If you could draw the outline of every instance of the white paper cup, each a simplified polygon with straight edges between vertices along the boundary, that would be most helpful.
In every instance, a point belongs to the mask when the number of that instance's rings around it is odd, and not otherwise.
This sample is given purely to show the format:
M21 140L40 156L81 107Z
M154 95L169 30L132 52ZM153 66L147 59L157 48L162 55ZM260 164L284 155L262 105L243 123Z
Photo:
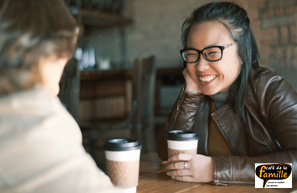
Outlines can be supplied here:
M140 157L141 147L138 142L138 141L130 139L112 139L107 142L105 146L106 168L107 175L109 176L114 185L122 189L126 193L136 193L137 189L139 174L139 161Z
M192 131L182 130L172 130L174 131L170 131L167 137L168 153L168 155L169 157L175 154L182 153L197 154L198 142L199 138L197 134L196 133Z

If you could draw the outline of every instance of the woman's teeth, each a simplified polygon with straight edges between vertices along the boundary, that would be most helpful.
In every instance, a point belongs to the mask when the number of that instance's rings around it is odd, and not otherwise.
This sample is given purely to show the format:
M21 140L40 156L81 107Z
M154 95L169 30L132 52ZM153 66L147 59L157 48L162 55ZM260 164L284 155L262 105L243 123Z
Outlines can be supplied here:
M218 76L214 75L211 75L209 76L199 76L199 80L203 81L204 82L209 82L213 80Z

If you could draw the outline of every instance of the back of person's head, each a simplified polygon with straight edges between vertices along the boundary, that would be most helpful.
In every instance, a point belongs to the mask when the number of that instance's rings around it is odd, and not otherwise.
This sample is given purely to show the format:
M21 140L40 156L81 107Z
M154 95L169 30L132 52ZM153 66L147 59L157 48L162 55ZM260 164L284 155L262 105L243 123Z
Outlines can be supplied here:
M204 5L193 11L192 15L188 18L187 18L183 24L183 28L182 41L184 47L187 47L187 38L192 25L197 24L204 22L214 21L222 23L229 31L231 36L237 44L238 50L238 54L241 59L243 63L241 67L241 71L239 76L235 82L230 88L229 101L232 105L236 114L241 121L239 122L244 123L244 103L246 92L248 80L249 73L251 66L254 68L258 68L258 61L259 55L258 51L257 44L252 31L250 27L250 20L245 10L239 6L231 2L213 2ZM184 67L186 64L184 62Z
M49 58L56 59L70 57L74 50L78 33L78 29L77 24L63 0L1 0L0 19L0 95L12 93L17 91L31 88L40 81L40 75L38 74L37 65L42 59Z

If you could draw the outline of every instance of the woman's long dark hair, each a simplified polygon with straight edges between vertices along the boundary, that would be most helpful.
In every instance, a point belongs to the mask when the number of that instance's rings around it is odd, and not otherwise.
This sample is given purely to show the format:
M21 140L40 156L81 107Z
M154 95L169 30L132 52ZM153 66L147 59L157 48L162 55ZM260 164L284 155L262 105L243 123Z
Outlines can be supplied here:
M243 63L240 74L236 80L231 86L229 92L229 96L228 101L232 106L238 120L241 125L244 125L246 121L245 118L245 113L244 106L247 88L248 81L248 77L251 66L256 69L259 65L258 64L259 53L258 52L257 44L252 31L250 27L250 21L248 17L247 13L244 9L233 3L229 2L212 2L201 7L195 10L189 18L187 18L183 24L182 42L184 47L187 47L187 39L190 29L193 24L201 23L207 21L218 21L222 23L229 31L232 37L238 46L238 53ZM186 63L184 63L184 67L186 67Z
M75 48L78 34L78 25L63 0L1 0L0 3L1 8L0 9L0 95L12 93L21 90L30 88L40 81L40 78L35 70L40 59L48 57L57 59L71 56Z

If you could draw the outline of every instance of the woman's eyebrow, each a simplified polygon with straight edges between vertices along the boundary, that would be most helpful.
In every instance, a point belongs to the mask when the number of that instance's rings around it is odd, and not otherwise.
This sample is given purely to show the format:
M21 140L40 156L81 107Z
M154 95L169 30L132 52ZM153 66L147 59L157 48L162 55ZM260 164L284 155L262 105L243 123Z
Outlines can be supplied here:
M209 47L216 46L223 46L223 44L213 44L206 46L201 49L202 50ZM185 49L190 49L201 50L196 48L195 48L191 46L186 46Z

